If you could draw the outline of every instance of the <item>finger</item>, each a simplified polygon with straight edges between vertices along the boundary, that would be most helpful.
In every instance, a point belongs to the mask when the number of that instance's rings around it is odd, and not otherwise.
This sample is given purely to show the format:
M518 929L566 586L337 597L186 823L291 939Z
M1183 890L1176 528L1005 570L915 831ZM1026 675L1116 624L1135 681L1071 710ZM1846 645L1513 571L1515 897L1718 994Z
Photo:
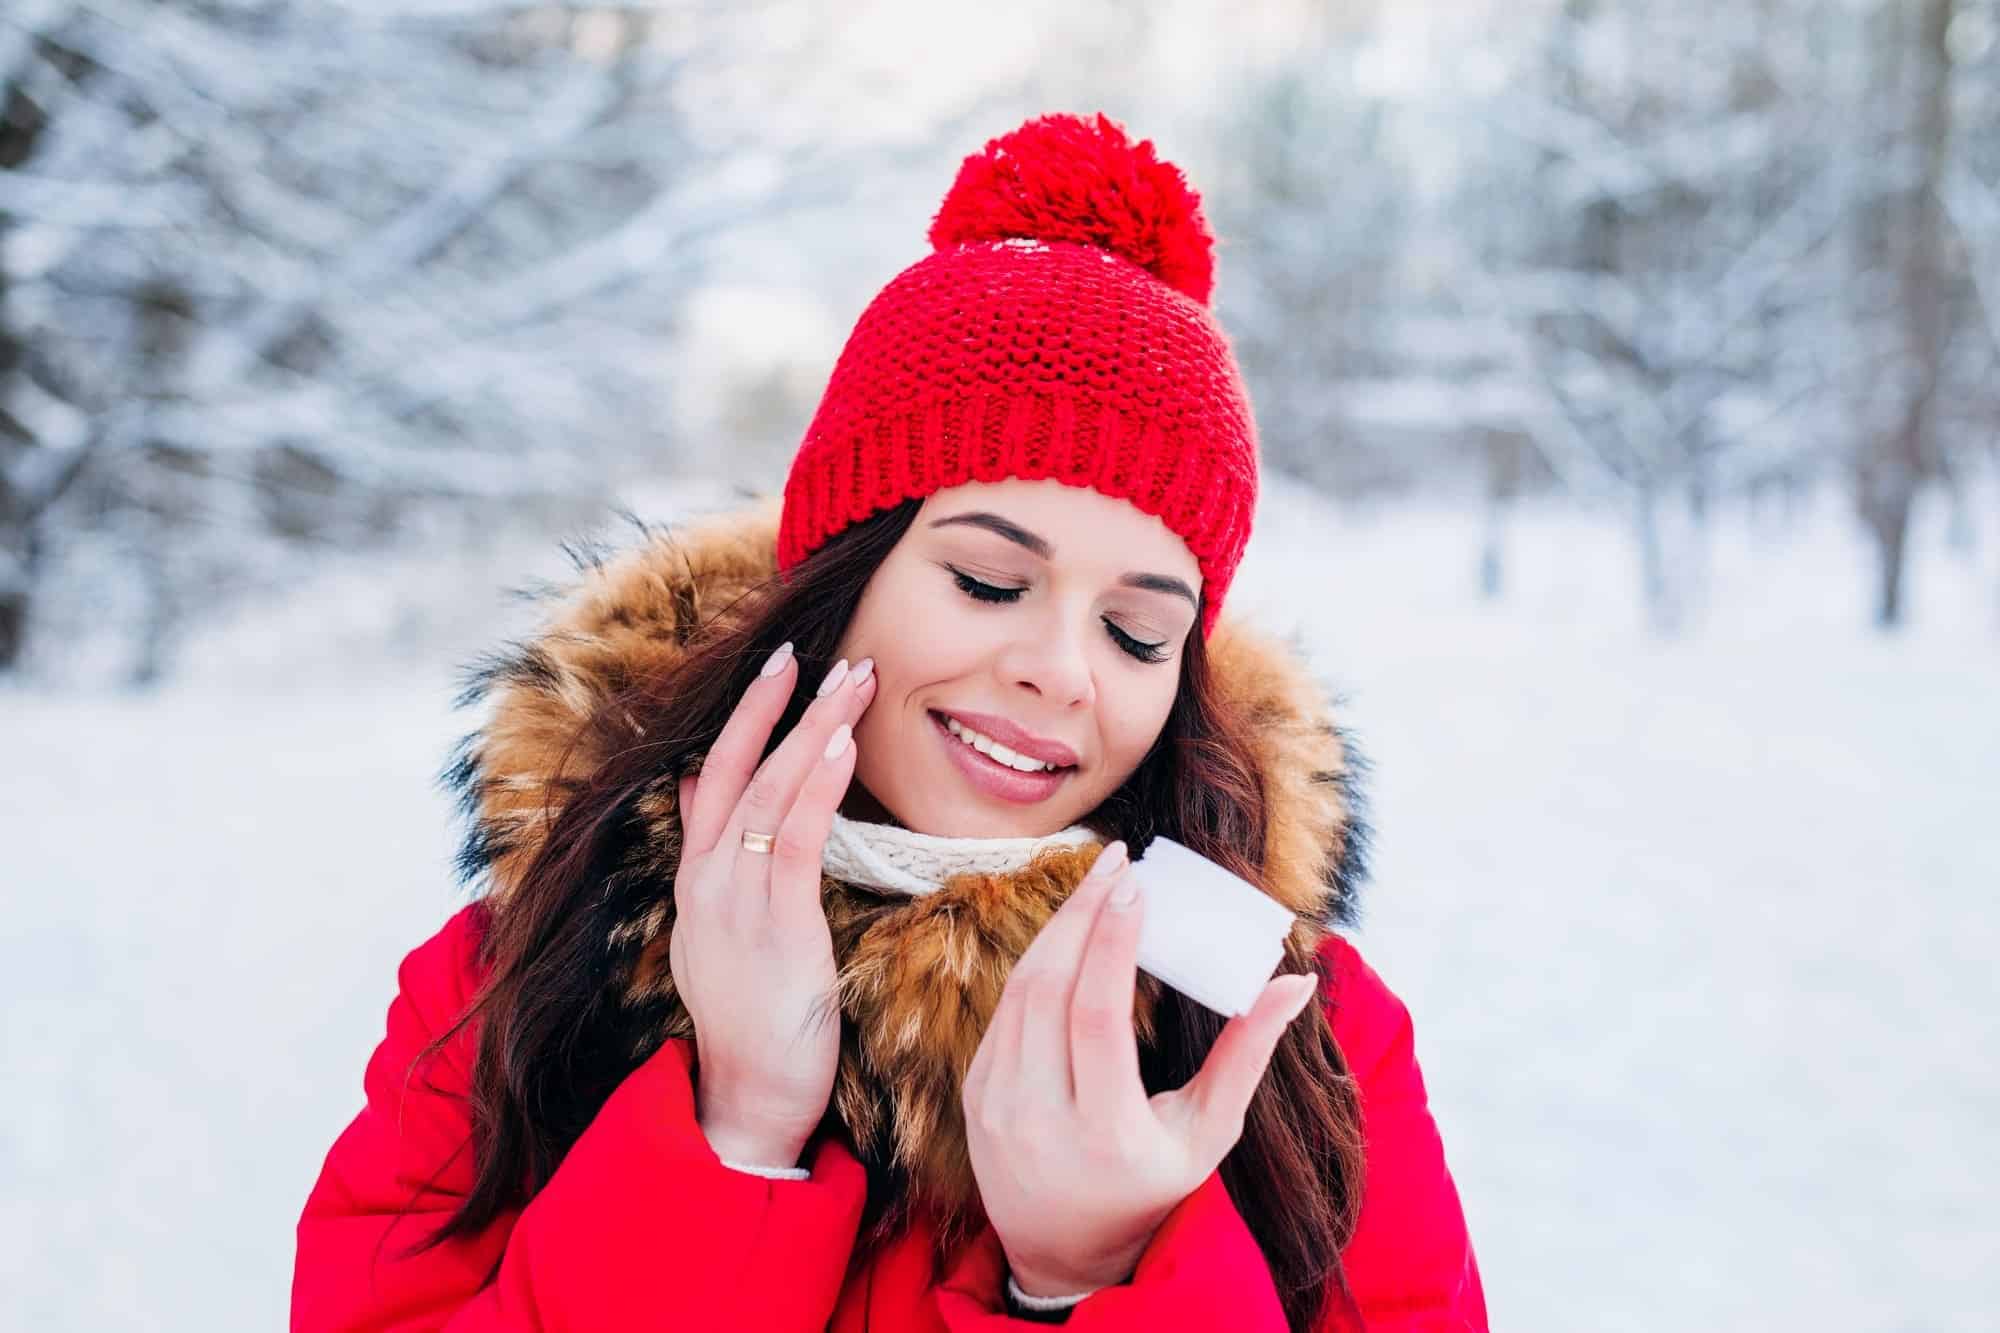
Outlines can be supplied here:
M1117 874L1127 864L1125 843L1116 839L1101 850L1085 876L1030 942L1014 966L1013 974L1058 962L1067 956L1068 966L1065 970L1073 975L1083 944Z
M820 901L823 851L837 808L849 786L857 757L850 723L838 725L804 781L798 796L781 826L773 848L770 901L771 916L781 925L800 925L825 916Z
M1108 902L1098 914L1084 951L1069 1011L1070 1068L1077 1106L1085 1117L1113 1121L1144 1104L1146 1096L1140 1072L1133 1014L1138 945L1144 902L1136 875L1119 874Z
M1020 1013L1019 996L1004 989L967 1071L961 1097L969 1116L993 1117L995 1109L991 1104L993 1098L1007 1093L1018 1084Z
M796 659L789 641L772 654L736 706L704 760L692 802L681 805L685 855L700 855L710 850L755 770L769 737L787 707L796 679Z
M1091 870L1032 941L1009 976L1008 988L1019 993L1021 1073L1044 1095L1036 1099L1042 1104L1073 1099L1070 1046L1070 1010L1085 944L1112 886L1128 871L1122 842L1115 842L1101 851Z
M856 721L877 687L870 659L864 659L857 672L843 659L822 679L818 694L793 729L756 770L740 794L718 841L736 845L745 829L774 834L779 830L813 764L818 761L833 731L842 723Z
M681 821L684 850L687 845L687 823L695 803L698 780L695 774L684 774L678 779L676 810Z
M1218 1037L1200 1071L1185 1088L1185 1099L1199 1129L1226 1152L1240 1135L1244 1117L1278 1043L1287 1028L1317 992L1319 978L1310 973L1281 976L1268 983L1249 1013L1232 1018Z

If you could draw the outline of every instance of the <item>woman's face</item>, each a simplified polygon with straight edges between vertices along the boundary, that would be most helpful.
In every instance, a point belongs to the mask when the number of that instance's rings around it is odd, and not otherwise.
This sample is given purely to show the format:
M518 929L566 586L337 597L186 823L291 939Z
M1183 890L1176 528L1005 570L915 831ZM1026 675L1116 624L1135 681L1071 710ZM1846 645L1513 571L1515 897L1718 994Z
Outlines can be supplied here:
M1087 816L1132 774L1161 731L1177 690L1185 641L1198 624L1199 566L1185 544L1158 519L1123 501L1053 480L1009 480L952 487L926 497L911 526L871 578L837 650L851 661L873 656L879 691L856 728L857 786L842 809L853 818L892 818L917 832L964 837L1041 836Z

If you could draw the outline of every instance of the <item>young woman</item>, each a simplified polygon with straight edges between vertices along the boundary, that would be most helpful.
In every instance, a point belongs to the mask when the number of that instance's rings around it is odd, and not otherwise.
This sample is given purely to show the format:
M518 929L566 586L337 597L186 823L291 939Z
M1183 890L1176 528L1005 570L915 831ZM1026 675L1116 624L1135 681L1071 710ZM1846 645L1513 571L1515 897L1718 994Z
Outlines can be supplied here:
M489 664L476 690L492 707L452 770L473 826L462 860L486 891L407 957L359 1114L334 1145L300 1219L291 1326L298 1330L981 1330L1061 1321L1078 1330L1485 1329L1479 1274L1415 1059L1408 1013L1334 926L1353 924L1364 840L1351 747L1305 668L1277 643L1218 615L1248 535L1258 486L1255 430L1226 337L1209 313L1211 236L1181 173L1105 118L1037 118L967 159L929 234L935 251L890 282L854 329L777 504L722 517L596 565L544 635ZM1284 963L1250 1013L1226 1021L1135 968L1145 875L1129 862L1165 834L1248 878L1295 914Z

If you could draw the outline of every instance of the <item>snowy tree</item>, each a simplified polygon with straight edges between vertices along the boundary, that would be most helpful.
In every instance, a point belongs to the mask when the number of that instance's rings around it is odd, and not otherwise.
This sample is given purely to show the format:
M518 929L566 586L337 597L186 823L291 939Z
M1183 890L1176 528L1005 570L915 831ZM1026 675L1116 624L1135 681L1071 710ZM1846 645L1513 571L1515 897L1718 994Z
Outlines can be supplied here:
M1216 308L1231 335L1256 405L1264 452L1272 464L1313 483L1351 494L1394 470L1350 420L1375 385L1403 368L1387 329L1404 310L1398 271L1408 192L1386 134L1392 107L1358 87L1354 74L1366 33L1341 28L1293 60L1259 73L1234 93L1211 132L1229 151L1220 153L1205 196L1222 244Z
M1465 312L1505 340L1536 448L1567 487L1584 499L1625 506L1631 514L1644 598L1658 624L1674 624L1686 594L1675 574L1697 567L1694 546L1672 547L1665 519L1670 500L1700 515L1713 497L1773 473L1811 466L1819 392L1850 368L1839 349L1805 335L1835 307L1840 279L1823 261L1844 211L1823 140L1824 106L1813 94L1814 55L1795 19L1775 2L1743 6L1727 15L1683 6L1568 0L1552 12L1525 76L1501 87L1478 108L1493 150L1484 163L1513 180L1517 215L1490 219L1455 277ZM1500 189L1475 174L1469 181L1489 205Z
M1978 441L1993 439L1993 383L2000 370L1993 324L1983 316L1987 249L2000 239L2000 220L1989 208L1990 195L1976 161L1978 142L1961 144L1955 50L1972 57L1981 41L1972 30L1992 16L1962 0L1924 0L1872 12L1867 75L1854 119L1857 149L1881 166L1859 177L1851 247L1859 279L1850 315L1853 336L1878 349L1882 372L1864 395L1856 395L1855 430L1848 449L1856 506L1877 550L1876 623L1892 628L1903 620L1908 541L1913 506L1924 487L1941 486L1964 502L1963 472L1978 460Z
M560 8L487 0L357 0L309 6L282 0L158 6L133 0L27 0L0 18L0 244L0 669L20 658L31 625L59 609L34 599L54 587L127 615L141 677L160 669L185 608L283 577L306 550L378 540L436 501L461 506L598 495L617 474L668 451L677 314L713 238L744 220L840 195L848 179L825 140L783 125L785 98L806 86L814 29L732 5Z

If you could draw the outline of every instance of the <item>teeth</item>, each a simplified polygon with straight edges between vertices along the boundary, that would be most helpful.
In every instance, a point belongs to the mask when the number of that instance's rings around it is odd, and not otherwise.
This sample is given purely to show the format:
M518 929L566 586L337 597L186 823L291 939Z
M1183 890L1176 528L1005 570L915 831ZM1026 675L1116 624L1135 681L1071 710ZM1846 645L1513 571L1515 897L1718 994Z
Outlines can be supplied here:
M946 721L948 730L973 748L1002 764L1018 771L1033 773L1054 770L1058 765L1034 759L1020 754L982 734L960 724L956 719L947 717Z

